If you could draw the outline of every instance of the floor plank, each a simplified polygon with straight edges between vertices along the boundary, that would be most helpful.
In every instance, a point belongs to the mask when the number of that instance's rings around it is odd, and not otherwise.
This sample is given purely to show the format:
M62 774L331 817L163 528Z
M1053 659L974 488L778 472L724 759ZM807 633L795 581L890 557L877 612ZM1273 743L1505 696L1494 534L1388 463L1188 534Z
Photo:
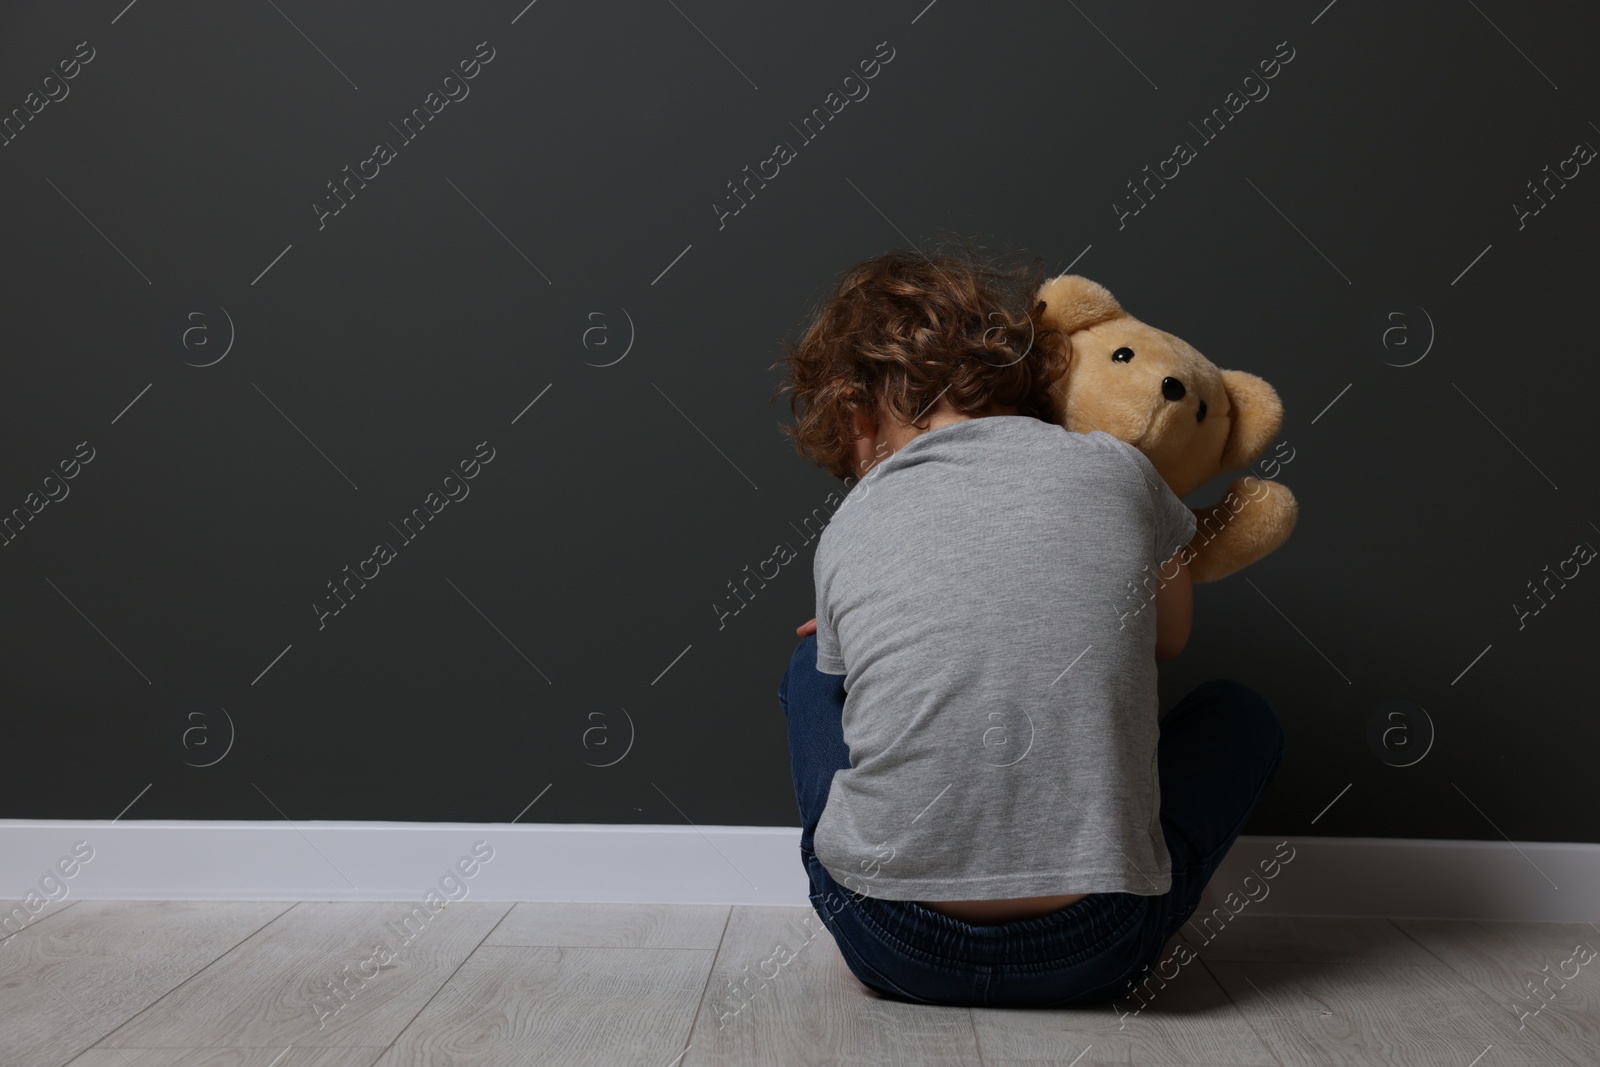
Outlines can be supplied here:
M1600 929L1586 923L1486 922L1398 919L1393 922L1456 972L1491 999L1502 1016L1559 1050L1576 1063L1600 1063L1600 983Z
M972 1014L985 1067L1015 1067L1076 1062L1076 1067L1111 1064L1152 1067L1266 1067L1278 1062L1200 959L1176 952L1154 965L1154 976L1112 1004L1071 1008L973 1008Z
M716 949L731 909L726 905L628 904L549 902L525 902L516 904L484 944L494 946L524 946Z
M757 1065L773 1064L914 1063L941 1067L980 1064L970 1013L964 1008L918 1005L880 997L855 980L831 936L811 908L735 906L730 917L698 1015L683 1067L708 1064ZM770 964L780 941L784 948Z
M144 902L83 901L28 928L0 947L0 1004L4 1004L4 1026L0 1028L0 1063L36 1066L65 1063L291 907L286 903Z
M1400 966L1371 964L1214 961L1202 964L1213 973L1273 1054L1287 1067L1368 1067L1373 1064L1404 1064L1411 1067L1465 1067L1492 1045L1492 1055L1479 1061L1487 1067L1566 1067L1568 1060L1527 1030L1519 1031L1511 1014L1446 966Z
M44 912L0 945L0 1064L36 1067L381 1067L442 1063L481 1067L578 1063L643 1065L895 1063L1152 1067L1367 1067L1402 1063L1410 1067L1570 1067L1600 1063L1600 926L1236 915L1209 942L1186 926L1181 941L1199 956L1146 996L1086 1009L947 1008L908 1004L878 996L856 981L811 909L673 905L457 904L415 928L408 942L391 924L408 914L408 905L69 901ZM354 995L320 1030L313 1002L346 966L355 971L381 939L396 953L364 983L349 975Z
M441 1063L469 1067L526 1067L543 1064L666 1067L684 1048L715 953L705 949L642 949L486 946L479 948L380 1059L377 1067L425 1067Z
M1401 965L1438 965L1443 962L1387 919L1367 917L1308 917L1254 916L1240 914L1223 924L1216 920L1200 926L1193 917L1179 929L1184 942L1203 960L1374 963Z
M321 1048L253 1048L133 1049L92 1048L71 1062L70 1067L370 1067L383 1052L383 1047Z
M36 913L30 912L23 901L0 901L0 919L10 918L10 925L0 925L0 953L5 952L4 943L17 934L36 927L40 923L72 907L77 901L72 899L68 899L57 904L48 904Z
M133 1048L387 1046L511 907L503 903L451 903L432 917L403 903L317 903L300 903L218 961L203 974L166 997L110 1035L109 1045ZM348 989L348 1000L335 999L333 988ZM380 945L389 958L373 959Z

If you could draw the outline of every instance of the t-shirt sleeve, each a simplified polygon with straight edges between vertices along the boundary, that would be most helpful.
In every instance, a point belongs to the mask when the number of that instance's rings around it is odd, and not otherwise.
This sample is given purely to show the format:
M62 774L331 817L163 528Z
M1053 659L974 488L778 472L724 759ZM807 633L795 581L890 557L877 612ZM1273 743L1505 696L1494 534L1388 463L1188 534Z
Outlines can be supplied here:
M837 638L832 626L820 609L817 618L817 669L822 673L842 675L847 673L846 667L840 656Z
M817 668L820 672L838 675L846 674L847 670L841 657L837 634L831 621L829 605L825 601L825 584L820 578L820 559L814 561L814 582L816 590L815 597Z
M1138 467L1153 507L1153 562L1159 564L1169 559L1192 540L1197 530L1197 521L1194 514L1162 479L1147 456L1134 446L1102 433L1107 440L1112 442Z
M1155 508L1156 522L1155 558L1158 562L1164 562L1176 554L1191 542L1197 530L1197 520L1195 515L1159 476L1155 476L1150 488Z

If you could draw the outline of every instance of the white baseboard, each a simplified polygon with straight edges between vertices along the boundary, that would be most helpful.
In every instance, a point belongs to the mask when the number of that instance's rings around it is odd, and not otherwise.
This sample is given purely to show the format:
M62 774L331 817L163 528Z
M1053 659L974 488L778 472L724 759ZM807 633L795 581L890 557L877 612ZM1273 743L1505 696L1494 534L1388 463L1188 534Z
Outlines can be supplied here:
M74 899L305 900L422 901L430 891L480 901L564 901L806 905L808 887L798 850L798 829L785 827L562 824L487 824L161 821L95 822L0 820L0 901L22 901L30 893ZM1600 920L1600 844L1313 837L1288 840L1295 853L1269 880L1261 877L1259 861L1271 858L1282 838L1241 836L1208 887L1202 907L1208 910L1235 890L1250 914L1568 921ZM94 853L68 878L47 879L80 840ZM475 842L493 849L493 858L478 865L470 860ZM463 857L472 877L455 873Z
M498 824L172 821L87 822L0 820L0 900L21 898L78 841L87 841L95 856L67 883L71 896L81 899L299 900L420 901L454 870L480 840L493 850L493 858L478 866L470 879L454 874L467 887L467 899L807 905L807 882L798 851L799 828L580 824Z
M1600 922L1600 844L1392 838L1291 837L1282 852L1294 856L1263 889L1251 890L1261 900L1229 909L1251 914L1303 916L1380 916L1396 918L1570 922ZM1261 861L1272 859L1284 837L1241 836L1225 858L1202 895L1202 911L1221 903L1230 891L1243 897L1261 881ZM1246 886L1244 879L1253 874L1257 880Z

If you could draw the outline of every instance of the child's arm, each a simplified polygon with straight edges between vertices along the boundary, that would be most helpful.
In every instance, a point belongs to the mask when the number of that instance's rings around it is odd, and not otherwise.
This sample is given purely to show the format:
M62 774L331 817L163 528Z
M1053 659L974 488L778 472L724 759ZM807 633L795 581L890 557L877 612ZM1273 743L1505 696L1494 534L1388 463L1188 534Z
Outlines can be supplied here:
M1162 564L1160 572L1164 580L1156 592L1153 603L1156 614L1156 636L1155 657L1158 662L1170 659L1179 654L1185 646L1190 632L1192 619L1192 581L1185 562L1180 559L1184 552ZM1165 579L1165 575L1175 563L1178 573L1172 579Z

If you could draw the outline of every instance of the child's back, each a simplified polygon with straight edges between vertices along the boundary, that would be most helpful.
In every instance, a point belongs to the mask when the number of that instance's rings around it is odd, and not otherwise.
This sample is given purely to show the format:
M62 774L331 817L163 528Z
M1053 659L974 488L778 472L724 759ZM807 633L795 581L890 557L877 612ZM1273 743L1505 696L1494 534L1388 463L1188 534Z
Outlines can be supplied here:
M1150 896L1170 889L1170 867L1159 818L1154 592L1158 567L1193 537L1194 520L1138 450L1103 433L1078 434L1027 415L995 415L940 426L916 436L852 489L818 543L815 560L818 669L847 677L843 729L852 765L836 772L815 836L816 855L840 884L875 898L927 901L961 901L1114 891Z

